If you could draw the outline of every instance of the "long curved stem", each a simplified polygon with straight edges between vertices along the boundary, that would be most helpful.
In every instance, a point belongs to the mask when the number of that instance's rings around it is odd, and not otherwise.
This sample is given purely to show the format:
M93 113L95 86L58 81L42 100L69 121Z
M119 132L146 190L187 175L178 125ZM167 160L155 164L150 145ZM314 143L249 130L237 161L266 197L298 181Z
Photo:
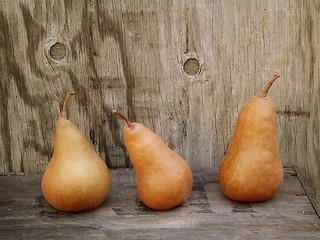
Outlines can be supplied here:
M261 94L263 97L266 97L269 90L272 85L276 79L280 77L279 75L274 75L273 77L268 84L264 90Z
M113 109L112 112L114 114L119 116L125 120L129 128L130 126L131 128L132 123L122 114Z
M68 102L72 95L76 94L75 93L74 91L69 91L67 95L63 104L62 114L61 116L65 118L67 117L66 111L66 107Z

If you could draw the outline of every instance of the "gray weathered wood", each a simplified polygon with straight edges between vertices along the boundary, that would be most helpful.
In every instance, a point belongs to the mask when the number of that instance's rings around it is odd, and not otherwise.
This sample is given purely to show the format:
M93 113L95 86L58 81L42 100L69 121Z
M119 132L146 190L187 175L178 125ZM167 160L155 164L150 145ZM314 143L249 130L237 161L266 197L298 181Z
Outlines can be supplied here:
M217 181L217 169L212 170L204 169L194 172L194 185L191 195L185 203L178 207L169 211L155 211L148 208L141 202L137 193L135 175L133 170L111 170L112 183L111 190L105 202L98 208L94 210L80 213L65 213L54 209L46 201L41 192L41 175L5 176L0 176L0 239L50 239L54 238L63 239L91 239L108 237L112 239L246 239L319 239L320 229L320 220L313 209L296 175L292 169L285 169L285 175L284 182L279 192L271 200L260 203L239 203L231 201L223 195Z
M55 124L61 112L62 103L67 91L72 89L77 93L70 102L68 111L70 118L85 135L93 147L111 168L132 166L125 147L121 130L125 122L111 115L111 109L115 108L129 117L133 121L141 122L154 131L175 151L179 153L192 167L217 167L228 148L240 109L250 97L261 91L274 74L282 75L268 93L275 103L278 115L280 148L284 166L296 165L307 178L320 204L320 151L319 147L320 45L320 6L318 0L214 1L209 0L191 1L162 1L146 0L132 1L116 0L108 1L100 0L86 1L2 0L0 4L0 170L0 174L43 172L52 156Z

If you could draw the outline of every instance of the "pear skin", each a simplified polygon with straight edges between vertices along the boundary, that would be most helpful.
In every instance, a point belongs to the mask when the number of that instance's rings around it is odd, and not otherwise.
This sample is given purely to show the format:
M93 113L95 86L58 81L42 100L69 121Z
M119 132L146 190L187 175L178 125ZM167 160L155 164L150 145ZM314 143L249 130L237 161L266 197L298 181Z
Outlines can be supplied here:
M263 92L250 99L240 111L236 126L229 149L222 161L219 168L219 183L224 194L231 200L242 202L256 202L268 200L276 194L282 185L283 177L283 170L279 150L277 127L277 119L275 107L272 101L266 94L273 83L279 76L275 75Z
M42 178L42 191L45 198L53 207L59 210L67 212L76 212L94 209L100 205L106 198L109 193L111 181L109 171L105 163L91 147L83 134L79 130L66 116L66 105L70 98L74 93L72 90L67 96L63 106L63 112L57 123L56 130L53 156Z
M128 150L129 155L133 164L137 179L137 187L139 196L146 206L155 210L169 210L183 203L189 196L191 192L193 183L192 171L186 162L176 153L165 144L159 136L143 125L138 123L132 123L121 114L113 110L113 113L122 117L127 123L123 130L125 142Z

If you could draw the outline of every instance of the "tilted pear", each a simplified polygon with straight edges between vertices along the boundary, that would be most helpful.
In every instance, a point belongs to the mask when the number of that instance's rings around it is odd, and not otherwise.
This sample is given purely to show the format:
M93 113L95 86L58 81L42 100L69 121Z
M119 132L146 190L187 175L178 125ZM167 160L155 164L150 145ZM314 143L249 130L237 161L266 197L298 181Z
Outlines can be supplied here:
M162 139L149 129L143 125L138 123L132 123L125 117L121 114L113 110L113 113L123 118L128 125L123 128L125 142L128 150L129 155L133 164L137 179L137 186L139 195L144 204L150 208L157 210L168 210L177 206L184 202L189 196L191 192L193 183L193 179L191 170L187 163L176 153L169 148L162 140Z
M85 137L73 123L66 118L66 107L67 103L74 92L70 91L67 96L63 105L63 110L62 115L57 122L55 139L53 156L42 178L42 191L45 198L53 207L59 210L69 212L75 212L93 209L99 206L105 199L109 193L111 181L109 171L105 163L91 147Z
M275 107L271 99L267 95L269 89L273 83L279 76L275 75L262 93L258 94L249 100L241 110L238 118L237 123L229 149L222 161L219 168L219 183L225 195L232 200L242 202L255 202L268 200L276 194L282 185L283 177L283 170L279 150L277 127L277 119Z

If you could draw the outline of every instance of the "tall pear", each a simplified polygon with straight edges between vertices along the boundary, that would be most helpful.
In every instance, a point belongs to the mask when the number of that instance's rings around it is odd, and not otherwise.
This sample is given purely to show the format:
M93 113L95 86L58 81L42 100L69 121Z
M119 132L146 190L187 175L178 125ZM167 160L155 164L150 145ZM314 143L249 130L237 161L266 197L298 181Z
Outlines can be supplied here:
M138 123L132 123L123 115L113 110L113 113L123 118L127 124L123 130L125 142L128 150L129 155L133 164L137 179L137 187L139 195L144 204L150 208L157 210L168 210L179 205L185 201L190 195L193 183L192 173L190 168L186 162L176 153L169 148L162 140L162 139L149 129L143 125Z
M222 161L219 168L219 183L225 195L232 200L242 202L255 202L267 200L271 198L277 193L281 186L283 178L283 170L279 150L277 127L277 119L275 107L272 101L267 95L269 89L273 83L279 76L275 75L262 93L258 94L249 100L241 110L238 118L237 123L229 149Z
M66 107L67 103L74 92L70 91L67 96L63 105L63 110L62 115L57 122L55 139L53 156L42 178L42 191L45 198L53 207L59 210L69 212L75 212L93 209L99 206L105 199L109 192L111 181L109 171L105 163L91 147L85 137L73 123L67 119L66 112Z

